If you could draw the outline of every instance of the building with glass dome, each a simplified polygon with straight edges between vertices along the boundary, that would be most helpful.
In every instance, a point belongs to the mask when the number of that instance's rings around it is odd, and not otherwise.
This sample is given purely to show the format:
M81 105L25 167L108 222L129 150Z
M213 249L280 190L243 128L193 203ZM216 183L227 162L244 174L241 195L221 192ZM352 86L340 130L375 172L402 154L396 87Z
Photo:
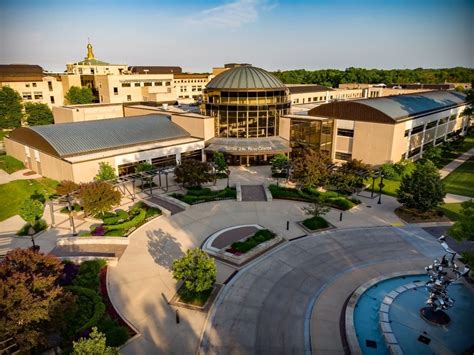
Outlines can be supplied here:
M279 136L280 117L289 113L291 104L291 100L288 88L277 78L263 69L246 64L228 64L225 71L218 75L208 83L203 93L203 101L201 105L201 114L215 118L215 137L208 142L209 144L206 150L211 154L216 150L225 153L231 164L265 164L276 153L287 153L291 150L288 140Z

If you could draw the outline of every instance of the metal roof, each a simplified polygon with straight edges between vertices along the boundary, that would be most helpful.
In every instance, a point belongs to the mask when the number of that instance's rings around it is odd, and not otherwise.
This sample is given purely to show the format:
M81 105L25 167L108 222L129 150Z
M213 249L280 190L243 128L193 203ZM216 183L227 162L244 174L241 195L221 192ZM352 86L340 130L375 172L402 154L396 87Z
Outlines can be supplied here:
M170 121L169 117L164 115L146 115L81 122L57 124L18 128L10 133L10 138L23 144L60 157L79 155L137 145L188 137L191 135L182 128Z
M315 116L330 117L349 120L374 122L385 123L392 123L424 114L454 107L461 105L465 103L465 94L454 91L431 91L422 93L403 95L398 95L376 98L334 102L318 106L309 111L308 115Z
M260 68L255 67L248 65L235 67L221 73L214 78L206 85L206 89L237 89L235 90L244 89L286 89L286 86L280 80L270 73Z

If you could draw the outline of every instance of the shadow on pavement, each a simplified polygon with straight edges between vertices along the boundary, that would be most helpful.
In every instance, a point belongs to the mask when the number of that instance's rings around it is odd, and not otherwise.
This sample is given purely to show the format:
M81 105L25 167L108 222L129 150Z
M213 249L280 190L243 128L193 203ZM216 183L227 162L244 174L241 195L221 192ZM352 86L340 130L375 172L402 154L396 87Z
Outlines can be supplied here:
M171 271L173 260L180 258L185 255L184 254L181 247L181 243L174 237L170 233L165 232L161 229L156 230L147 232L148 244L148 251L158 265L162 266Z

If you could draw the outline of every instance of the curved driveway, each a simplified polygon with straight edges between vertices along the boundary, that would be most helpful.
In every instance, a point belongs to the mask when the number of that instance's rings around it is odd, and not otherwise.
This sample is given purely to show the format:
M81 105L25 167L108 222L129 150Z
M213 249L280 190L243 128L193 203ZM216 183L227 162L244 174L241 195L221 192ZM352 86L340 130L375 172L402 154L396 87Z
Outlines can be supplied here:
M329 353L345 353L340 340L339 317L344 303L354 289L364 282L383 273L398 271L419 270L431 260L427 257L441 252L439 243L417 228L390 228L350 229L324 233L291 242L242 271L226 286L216 304L207 325L201 345L201 353L243 354L254 353L276 354ZM342 277L346 277L345 283L332 290L332 296L322 294ZM316 311L319 301L326 302L325 307L312 313L314 300ZM310 323L313 343L311 348L309 333Z

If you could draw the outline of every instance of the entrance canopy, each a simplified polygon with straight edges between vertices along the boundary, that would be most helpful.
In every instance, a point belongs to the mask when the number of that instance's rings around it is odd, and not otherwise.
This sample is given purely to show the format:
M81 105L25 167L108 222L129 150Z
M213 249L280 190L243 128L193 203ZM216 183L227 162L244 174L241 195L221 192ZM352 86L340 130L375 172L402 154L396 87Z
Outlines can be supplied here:
M272 155L280 153L287 153L291 151L291 149L288 141L280 137L264 137L260 138L213 138L208 141L208 146L204 149L207 151L217 151L232 155L241 155L245 156L252 155Z

